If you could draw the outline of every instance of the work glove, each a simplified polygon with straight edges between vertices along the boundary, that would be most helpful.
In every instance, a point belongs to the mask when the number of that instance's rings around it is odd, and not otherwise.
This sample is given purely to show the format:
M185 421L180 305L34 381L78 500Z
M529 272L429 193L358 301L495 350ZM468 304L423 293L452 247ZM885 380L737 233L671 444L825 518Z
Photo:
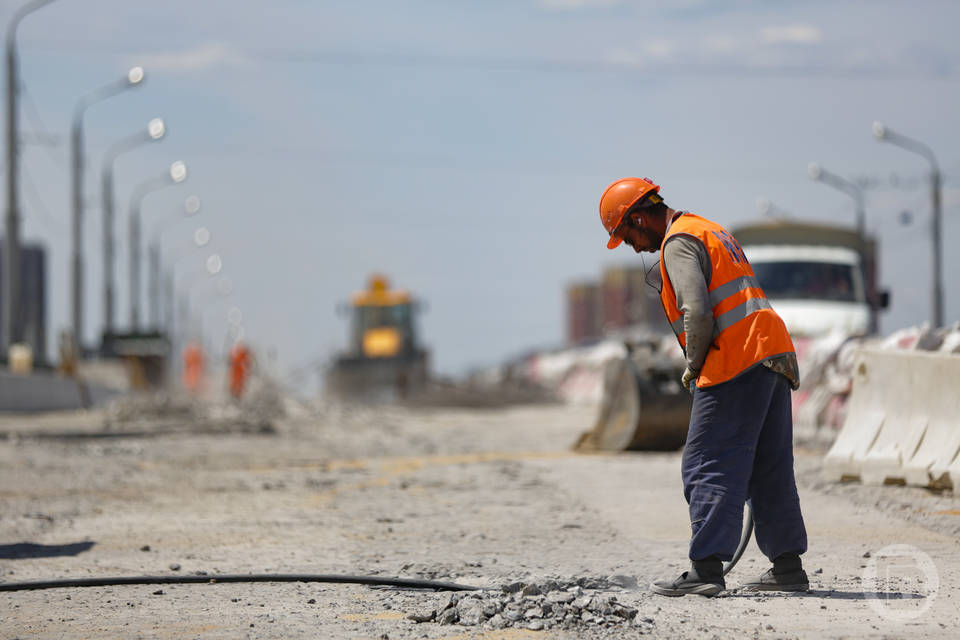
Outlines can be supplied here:
M682 376L682 386L692 394L696 388L696 380L699 374L693 371L687 366Z

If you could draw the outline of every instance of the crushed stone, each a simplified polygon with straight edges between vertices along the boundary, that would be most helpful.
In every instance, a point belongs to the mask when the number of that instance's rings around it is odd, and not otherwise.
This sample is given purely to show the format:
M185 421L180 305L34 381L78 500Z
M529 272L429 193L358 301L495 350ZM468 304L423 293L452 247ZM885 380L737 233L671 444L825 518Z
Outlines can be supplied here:
M442 625L480 626L490 629L513 628L535 630L557 629L574 630L586 627L625 627L633 625L649 627L653 621L649 618L637 619L638 609L618 600L617 592L622 592L624 584L636 586L637 579L619 575L608 578L581 578L527 583L518 581L504 584L498 589L452 593L433 609L415 611L408 614L406 618L418 623L433 622Z

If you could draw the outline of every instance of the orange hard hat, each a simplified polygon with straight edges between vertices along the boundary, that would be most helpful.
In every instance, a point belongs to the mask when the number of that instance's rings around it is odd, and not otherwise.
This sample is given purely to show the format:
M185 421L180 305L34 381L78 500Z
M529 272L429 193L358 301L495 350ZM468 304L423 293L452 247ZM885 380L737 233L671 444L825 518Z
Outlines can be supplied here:
M627 177L617 180L608 186L601 197L599 208L600 215L603 226L611 236L607 245L609 249L614 249L623 241L612 234L622 222L626 212L651 193L658 193L660 188L648 178Z

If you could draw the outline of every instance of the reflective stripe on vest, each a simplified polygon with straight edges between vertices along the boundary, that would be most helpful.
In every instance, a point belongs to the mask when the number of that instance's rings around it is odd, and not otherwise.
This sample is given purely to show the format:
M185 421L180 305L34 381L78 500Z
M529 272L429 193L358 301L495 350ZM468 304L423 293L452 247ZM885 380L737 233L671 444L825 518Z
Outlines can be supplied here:
M705 247L712 266L712 277L707 289L714 320L713 340L697 380L697 387L705 387L727 381L763 359L794 351L793 344L780 317L774 312L741 249L732 236L721 226L693 214L685 213L675 219L664 239L664 244L672 235L683 234L697 240ZM686 350L686 338L683 313L677 307L676 295L666 272L666 267L661 259L661 273L663 280L661 299L668 320L682 347Z
M714 335L715 337L728 328L732 326L737 322L762 309L772 309L766 298L750 298L736 307L725 312L715 317L715 324Z
M751 298L737 306L715 317L714 338L722 331L756 311L771 308L769 301L765 298ZM715 307L730 296L743 290L750 288L762 289L753 276L744 276L719 287L709 293L711 307ZM684 336L682 344L685 348L685 329L682 312L679 317L671 323L671 327L678 338Z

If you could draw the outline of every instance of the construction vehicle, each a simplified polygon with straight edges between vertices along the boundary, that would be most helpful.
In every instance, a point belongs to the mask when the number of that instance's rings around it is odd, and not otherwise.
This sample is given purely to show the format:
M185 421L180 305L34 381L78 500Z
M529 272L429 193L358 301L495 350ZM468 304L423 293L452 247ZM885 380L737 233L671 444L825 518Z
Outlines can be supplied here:
M390 288L387 278L379 273L370 277L368 288L354 294L347 308L350 316L350 337L347 350L336 358L327 375L327 390L342 396L362 397L366 399L402 399L422 389L428 379L428 353L419 342L415 327L414 316L422 306L407 291Z
M783 319L801 353L809 341L832 331L839 331L851 336L875 333L878 313L889 304L889 295L876 287L876 246L874 241L849 228L781 220L772 220L740 226L732 230L773 307ZM577 449L626 450L655 450L676 449L684 444L692 399L679 383L685 364L678 347L672 355L654 341L636 342L625 341L626 357L608 361L604 371L603 394L596 422L592 430L581 435ZM671 333L666 341L677 344Z
M580 451L601 450L615 451L638 450L670 451L684 445L693 397L679 383L686 363L672 334L638 340L625 340L626 356L606 361L603 374L603 393L597 418L592 429L582 435L574 447Z
M768 298L795 340L823 335L832 331L840 331L849 335L865 335L877 332L879 312L889 306L889 293L878 289L876 274L876 241L851 228L783 220L770 220L732 228L732 233L741 246Z

